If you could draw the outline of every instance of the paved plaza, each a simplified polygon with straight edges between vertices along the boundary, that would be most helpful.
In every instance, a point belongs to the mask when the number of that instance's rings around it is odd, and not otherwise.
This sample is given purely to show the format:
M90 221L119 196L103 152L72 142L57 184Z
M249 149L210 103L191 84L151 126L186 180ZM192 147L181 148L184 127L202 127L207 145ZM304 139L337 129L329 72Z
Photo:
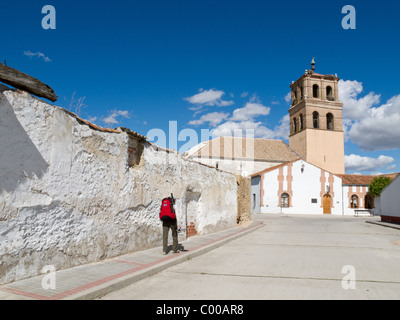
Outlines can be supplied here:
M367 222L379 222L379 217L328 216L270 215L254 215L255 220L263 222L263 227L196 258L179 264L125 288L106 295L102 299L164 299L167 293L170 299L331 299L400 299L400 230Z
M379 217L364 217L321 215L300 215L258 214L253 216L253 222L245 227L238 227L204 236L195 236L179 244L182 250L179 254L162 255L161 247L136 252L104 261L55 272L55 289L43 287L44 275L0 286L0 299L69 300L75 299L134 300L164 300L166 296L170 299L188 300L309 299L400 299L400 230L398 225L380 224Z

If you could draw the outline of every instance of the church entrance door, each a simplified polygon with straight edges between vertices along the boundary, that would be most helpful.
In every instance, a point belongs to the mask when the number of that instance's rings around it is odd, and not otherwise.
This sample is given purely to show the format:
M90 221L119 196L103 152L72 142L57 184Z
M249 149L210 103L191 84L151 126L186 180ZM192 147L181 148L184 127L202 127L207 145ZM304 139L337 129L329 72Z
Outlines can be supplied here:
M327 194L326 193L323 197L323 213L326 214L331 214L331 196Z

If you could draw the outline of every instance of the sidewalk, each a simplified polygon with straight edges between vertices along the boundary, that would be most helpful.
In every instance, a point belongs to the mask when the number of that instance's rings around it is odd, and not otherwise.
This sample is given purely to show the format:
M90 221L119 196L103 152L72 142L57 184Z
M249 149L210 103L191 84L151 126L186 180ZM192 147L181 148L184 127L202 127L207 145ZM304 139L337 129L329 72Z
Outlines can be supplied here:
M114 291L180 263L198 256L251 232L262 226L262 222L253 221L248 227L237 227L219 232L190 238L180 243L181 252L176 254L169 252L166 256L162 255L162 248L158 247L125 255L99 262L55 272L56 280L56 290L46 290L42 288L43 275L0 286L0 300L61 300L94 299L110 292Z

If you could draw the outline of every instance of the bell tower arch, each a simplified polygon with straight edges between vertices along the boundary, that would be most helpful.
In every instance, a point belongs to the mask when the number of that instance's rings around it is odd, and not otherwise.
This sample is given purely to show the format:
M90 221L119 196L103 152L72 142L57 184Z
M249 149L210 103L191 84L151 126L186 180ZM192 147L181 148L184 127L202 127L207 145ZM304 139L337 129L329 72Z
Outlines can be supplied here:
M311 70L307 70L299 79L291 84L291 105L289 110L290 120L290 125L289 146L306 161L332 173L341 174L345 174L344 157L344 135L342 123L342 112L343 104L339 101L338 94L338 84L339 78L335 75L324 75L315 73L315 62L313 57Z

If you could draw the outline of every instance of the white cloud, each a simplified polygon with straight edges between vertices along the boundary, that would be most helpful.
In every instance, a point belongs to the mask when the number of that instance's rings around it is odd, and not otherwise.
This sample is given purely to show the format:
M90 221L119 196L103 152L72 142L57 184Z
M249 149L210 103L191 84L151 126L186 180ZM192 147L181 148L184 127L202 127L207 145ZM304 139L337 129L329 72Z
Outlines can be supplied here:
M366 118L356 122L352 126L349 132L349 136L351 140L359 145L363 150L387 150L400 148L400 110L398 110L400 106L400 96L398 96L397 100L382 106L378 108L374 108L369 111L369 116Z
M243 137L247 134L245 130L252 130L254 137L268 139L287 139L289 134L289 115L286 115L280 120L279 125L272 130L265 126L264 122L255 120L256 118L268 116L270 113L270 108L263 105L256 96L253 96L247 104L242 108L234 109L232 116L225 122L216 127L212 134L215 136L237 136L240 131Z
M245 121L236 122L232 121L227 121L220 125L212 131L212 136L238 136L238 133L241 133L242 136L247 136L249 132L253 132L254 137L269 139L273 138L274 134L271 130L261 124L263 122Z
M386 150L400 148L400 95L395 96L388 100L386 104L377 106L380 102L380 95L371 92L362 97L358 97L363 91L362 83L355 81L347 81L339 80L339 90L340 98L343 103L343 126L345 134L345 141L350 140L364 150Z
M212 136L237 136L238 134L244 136L252 135L255 137L269 139L287 139L289 134L289 115L285 115L280 121L278 125L272 130L265 126L263 121L258 120L257 118L269 116L271 108L263 105L255 95L241 108L238 108L233 111L232 114L219 112L213 112L205 114L198 119L189 122L190 125L201 125L208 122L211 127L216 127L212 131ZM191 97L190 102L207 103L220 99L222 91L218 93L214 92L213 93L204 91L200 93L207 93L199 97L198 95ZM193 107L193 111L199 112L197 107ZM248 93L240 95L243 97L248 95Z
M267 116L270 112L270 108L265 106L261 104L256 96L254 96L247 102L243 108L238 108L234 110L231 117L227 119L228 121L224 122L214 129L212 134L215 136L236 136L240 133L243 137L250 133L245 130L251 130L251 135L256 136L254 137L269 138L273 137L273 132L269 129L263 125L263 123L259 121L255 121L255 118L262 116Z
M230 113L215 112L211 112L213 113L204 114L206 115L201 116L201 118L197 120L193 120L188 123L191 125L201 125L207 122L212 126L214 127L220 123L228 118L229 114Z
M248 92L244 92L239 96L242 98L243 98L247 97L249 93Z
M255 117L268 115L270 112L270 108L265 106L258 102L252 102L253 98L250 102L246 103L246 105L242 108L237 109L233 111L233 114L230 120L235 121L239 121L254 120Z
M117 115L122 116L124 118L129 118L129 111L124 110L126 111L119 110L118 112L117 110Z
M115 115L110 115L110 116L103 119L103 122L107 124L118 124L118 121L116 120Z
M339 92L339 98L343 104L343 118L351 120L358 120L364 118L368 116L368 110L375 105L379 104L380 100L380 96L372 92L361 98L357 98L359 94L361 94L363 90L362 82L346 80L348 81L339 80L338 86Z
M280 125L275 127L273 133L274 131L274 138L279 139L287 140L289 136L290 130L290 119L289 114L287 114L279 121Z
M129 111L123 110L119 110L113 109L115 110L111 111L110 115L102 120L105 123L109 125L114 124L119 124L120 120L121 122L121 117L122 119L126 118L130 118L130 114Z
M96 116L90 117L86 120L91 123L95 123L95 122L97 119L97 117Z
M385 169L390 170L394 169L395 165L391 164L396 160L393 158L388 156L380 155L378 158L364 157L358 155L352 154L345 157L345 163L346 171L350 170L353 171L375 171L379 169Z
M41 52L34 53L30 51L24 51L24 55L30 57L30 58L37 57L40 59L41 59L46 62L51 62L51 59Z
M235 103L232 101L224 101L222 100L218 102L217 106L223 107L224 106L229 106Z
M234 104L234 102L232 101L225 101L221 99L222 97L225 93L224 91L212 89L208 90L204 90L200 89L201 92L190 97L183 98L190 103L202 106L204 105L209 106L221 106L219 107L228 106Z
M342 123L344 134L344 142L348 142L350 139L349 132L353 123L350 119L348 119L342 118Z
M284 98L286 102L286 103L290 103L291 101L291 92L288 92L288 94L286 94Z

